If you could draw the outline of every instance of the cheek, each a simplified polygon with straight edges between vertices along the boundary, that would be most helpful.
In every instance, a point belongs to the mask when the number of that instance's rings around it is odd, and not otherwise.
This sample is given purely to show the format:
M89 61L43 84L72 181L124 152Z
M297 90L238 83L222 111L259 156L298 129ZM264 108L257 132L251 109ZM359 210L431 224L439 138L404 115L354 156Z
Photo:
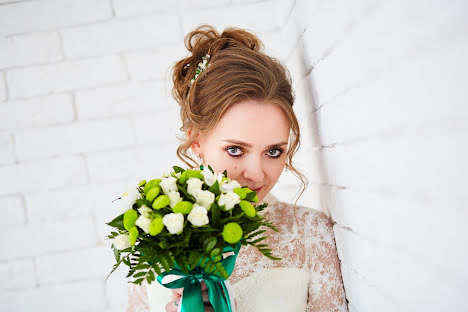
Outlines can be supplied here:
M286 159L285 157L283 161L273 161L269 164L268 168L267 173L269 177L270 181L276 181L281 175L284 169L286 161Z
M231 175L236 175L236 171L238 166L234 158L227 156L225 151L221 148L218 150L213 149L205 154L205 164L211 166L215 172L219 172L221 173L225 170L227 170L229 178L231 178Z

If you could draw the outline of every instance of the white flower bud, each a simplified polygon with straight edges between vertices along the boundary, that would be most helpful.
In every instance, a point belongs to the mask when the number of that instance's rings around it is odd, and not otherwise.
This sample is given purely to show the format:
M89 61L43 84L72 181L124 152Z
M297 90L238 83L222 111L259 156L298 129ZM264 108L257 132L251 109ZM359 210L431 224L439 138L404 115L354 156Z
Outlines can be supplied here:
M142 215L135 221L135 223L136 225L141 228L144 232L148 234L150 229L150 224L151 226L152 219L146 217Z
M208 212L206 208L195 203L187 218L194 226L201 226L205 225L209 223L209 219L207 214Z
M214 201L215 199L215 195L211 192L208 190L200 190L202 191L198 191L195 195L196 202L200 205L205 207L208 210L210 210L211 205Z
M151 216L151 212L154 211L150 208L144 205L143 206L137 209L140 214L141 215L147 218L150 218Z
M163 220L163 223L171 234L180 234L183 230L184 221L184 217L182 213L169 213L164 216L162 222Z
M174 170L171 166L169 169L168 167L168 169L164 171L163 176L164 178L171 177L171 174L176 172Z
M221 193L219 198L218 201L219 206L225 205L226 210L231 210L236 204L240 203L241 199L240 199L239 195L232 191L230 191L226 193Z
M216 181L216 177L215 176L207 166L204 166L202 173L204 177L204 181L207 185L211 187L215 182Z
M122 250L127 248L131 246L129 239L129 235L124 234L120 234L115 237L113 243L115 248L119 250Z
M177 191L169 191L169 193L167 194L170 200L170 207L173 208L178 202L182 201L182 199L179 192Z
M203 181L199 179L194 177L190 177L187 181L187 192L191 195L195 197L197 192L201 190L202 189Z
M235 180L230 180L232 181L225 180L220 186L220 191L224 193L235 190L233 189L235 188L241 188L242 186Z
M171 177L163 178L159 185L162 189L164 193L164 194L169 195L169 192L172 191L178 191L177 185L176 184L177 178L170 176Z

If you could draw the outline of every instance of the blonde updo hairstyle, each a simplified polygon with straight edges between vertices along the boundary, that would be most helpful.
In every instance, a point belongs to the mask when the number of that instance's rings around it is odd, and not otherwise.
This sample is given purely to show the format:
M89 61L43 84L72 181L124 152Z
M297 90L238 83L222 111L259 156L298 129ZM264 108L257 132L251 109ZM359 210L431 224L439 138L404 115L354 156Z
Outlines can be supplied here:
M242 29L231 27L227 28L220 34L210 25L203 24L187 34L184 43L191 55L176 62L172 68L171 72L173 83L172 95L181 107L180 114L182 121L181 131L183 136L177 138L182 141L177 150L178 157L192 169L201 165L187 153L197 133L206 133L213 129L228 107L244 100L251 99L278 104L283 110L290 122L291 127L290 138L290 146L287 152L285 167L300 179L302 184L301 191L295 202L294 207L307 186L307 178L293 166L292 159L300 145L300 128L293 107L294 99L289 72L279 61L263 53L263 44L257 36ZM208 68L202 71L190 87L191 79L195 76L198 63L206 53L210 55ZM188 128L192 128L191 137L187 136Z

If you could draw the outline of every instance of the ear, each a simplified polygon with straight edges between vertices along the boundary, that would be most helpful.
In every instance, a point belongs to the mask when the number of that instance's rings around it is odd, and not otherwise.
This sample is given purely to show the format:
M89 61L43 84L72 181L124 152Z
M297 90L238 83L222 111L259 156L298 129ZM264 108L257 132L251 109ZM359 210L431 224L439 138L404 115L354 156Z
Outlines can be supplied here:
M190 147L194 154L199 155L199 157L203 157L201 149L200 138L199 132L198 131L195 135L195 132L192 127L193 126L190 126L187 131L187 135L189 139L193 137L193 140L190 146Z

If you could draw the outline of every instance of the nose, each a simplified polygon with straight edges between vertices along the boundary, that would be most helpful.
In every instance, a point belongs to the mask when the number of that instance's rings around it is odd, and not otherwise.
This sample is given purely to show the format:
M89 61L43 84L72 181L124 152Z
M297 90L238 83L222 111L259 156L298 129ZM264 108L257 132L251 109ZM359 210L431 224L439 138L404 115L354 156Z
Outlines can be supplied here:
M245 178L246 179L252 181L252 183L256 185L260 184L263 180L265 176L262 164L260 157L254 157L252 156L246 161L243 174Z

